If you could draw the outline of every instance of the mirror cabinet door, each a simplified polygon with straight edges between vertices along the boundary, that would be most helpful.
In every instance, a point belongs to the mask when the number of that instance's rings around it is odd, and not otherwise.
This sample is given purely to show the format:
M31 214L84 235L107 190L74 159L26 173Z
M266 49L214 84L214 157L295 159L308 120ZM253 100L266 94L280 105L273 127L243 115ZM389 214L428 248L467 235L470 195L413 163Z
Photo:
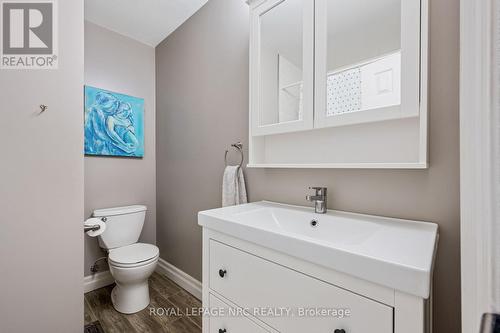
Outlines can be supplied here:
M419 116L419 67L420 9L419 0L379 0L375 1L359 0L316 0L316 104L315 127L339 126Z
M252 29L254 41L251 54L256 74L252 79L254 95L252 111L252 135L265 135L309 129L313 127L313 99L314 9L314 1L308 0L279 0L266 2L255 10L252 17Z

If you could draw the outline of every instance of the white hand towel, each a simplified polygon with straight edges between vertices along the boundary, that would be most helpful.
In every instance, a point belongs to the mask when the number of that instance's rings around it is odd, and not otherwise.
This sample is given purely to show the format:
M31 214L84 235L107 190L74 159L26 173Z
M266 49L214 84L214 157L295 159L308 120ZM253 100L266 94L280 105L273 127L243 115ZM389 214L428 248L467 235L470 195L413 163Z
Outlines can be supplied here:
M247 203L247 196L244 177L242 169L238 166L227 166L224 172L223 178L222 191L222 205L223 207L242 204Z

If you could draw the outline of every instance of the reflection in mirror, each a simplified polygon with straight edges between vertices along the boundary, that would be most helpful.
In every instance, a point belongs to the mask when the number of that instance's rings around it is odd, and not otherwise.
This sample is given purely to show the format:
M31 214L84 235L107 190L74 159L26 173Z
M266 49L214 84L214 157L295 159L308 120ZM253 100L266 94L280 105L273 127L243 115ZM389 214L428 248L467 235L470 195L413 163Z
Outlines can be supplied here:
M337 116L348 113L398 106L401 104L401 0L379 0L375 1L357 0L328 0L327 5L327 36L326 117Z
M260 19L260 97L260 107L259 126L302 120L303 116L303 0L284 0L263 14Z

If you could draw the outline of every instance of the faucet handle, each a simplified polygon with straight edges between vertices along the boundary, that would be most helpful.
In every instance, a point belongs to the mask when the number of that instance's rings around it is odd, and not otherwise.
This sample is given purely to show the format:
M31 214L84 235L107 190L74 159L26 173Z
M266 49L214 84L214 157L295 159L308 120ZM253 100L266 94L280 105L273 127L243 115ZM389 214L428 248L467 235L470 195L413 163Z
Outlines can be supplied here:
M317 195L321 195L325 196L327 192L327 188L325 187L309 187L309 189L314 190L315 190L316 194Z

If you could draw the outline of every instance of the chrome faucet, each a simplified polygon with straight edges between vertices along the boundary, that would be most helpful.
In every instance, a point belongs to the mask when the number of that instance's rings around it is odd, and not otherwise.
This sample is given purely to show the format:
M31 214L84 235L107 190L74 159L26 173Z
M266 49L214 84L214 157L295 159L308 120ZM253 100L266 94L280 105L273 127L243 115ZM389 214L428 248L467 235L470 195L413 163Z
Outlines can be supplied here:
M315 190L315 195L308 195L306 196L306 200L313 202L314 202L315 206L315 213L321 214L325 214L327 211L327 188L325 187L309 187L309 189Z

